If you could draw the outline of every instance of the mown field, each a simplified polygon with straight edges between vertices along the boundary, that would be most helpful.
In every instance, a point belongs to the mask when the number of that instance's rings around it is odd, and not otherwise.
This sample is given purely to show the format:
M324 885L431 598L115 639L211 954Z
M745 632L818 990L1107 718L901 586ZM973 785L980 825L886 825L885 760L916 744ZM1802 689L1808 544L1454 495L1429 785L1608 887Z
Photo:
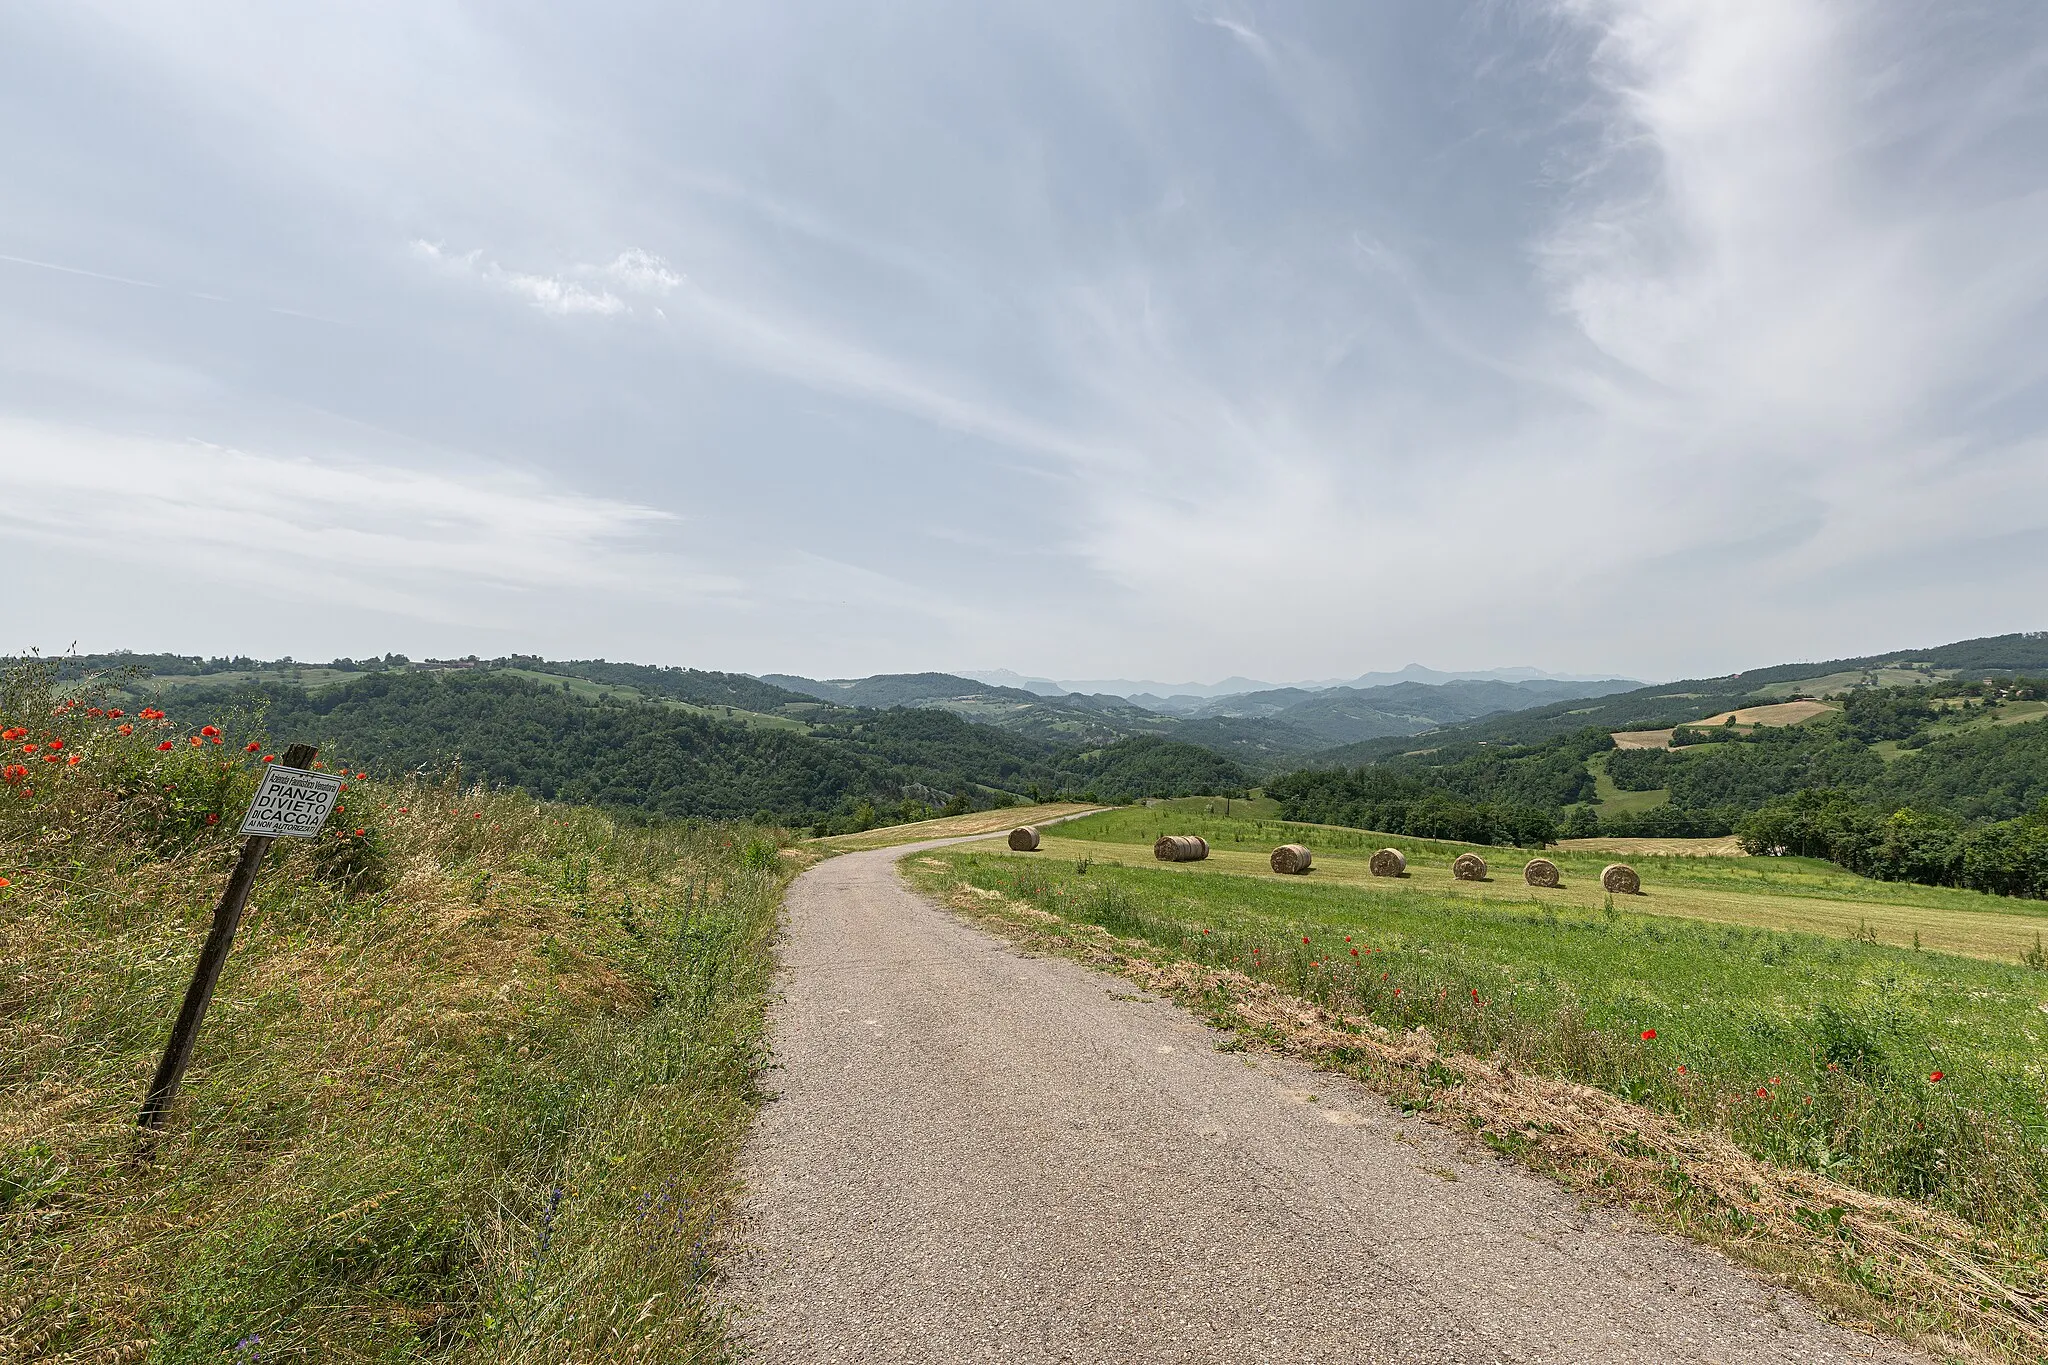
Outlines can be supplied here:
M222 979L181 1098L159 1139L138 1132L135 1116L239 841L227 836L245 803L268 739L219 716L221 731L69 708L17 675L0 701L11 763L0 803L0 1359L78 1362L693 1361L725 1358L724 1322L711 1289L739 1143L756 1104L769 950L786 869L772 833L740 825L626 827L601 814L446 783L353 781L326 837L274 851Z
M1861 881L1828 864L1795 859L1640 858L1648 895L1607 897L1594 881L1608 855L1553 851L1567 885L1547 893L1521 883L1522 852L1487 848L1492 883L1452 883L1447 865L1465 846L1219 816L1186 802L1093 815L1061 827L1036 855L980 843L918 856L905 871L936 894L980 888L957 903L980 915L1024 906L1009 928L1039 937L1095 927L1194 981L1187 999L1239 1029L1246 982L1272 987L1315 1008L1340 1031L1315 1059L1367 1072L1410 1105L1427 1108L1461 1083L1458 1071L1423 1061L1401 1077L1341 1044L1342 1028L1525 1074L1588 1086L1677 1123L1677 1131L1718 1134L1749 1157L1824 1184L1790 1203L1791 1250L1756 1209L1705 1197L1696 1142L1679 1138L1670 1151L1636 1131L1562 1166L1546 1165L1544 1131L1467 1115L1491 1143L1586 1187L1639 1204L1869 1319L1914 1334L1962 1334L2009 1360L2034 1359L2048 1346L2041 1258L2048 1247L2048 973L2005 948L2044 922L1992 897ZM1830 1204L1825 1189L1848 1188L1954 1219L1948 1233L1975 1250L1930 1257L1926 1275L1877 1248L1878 1232L1842 1224L1847 1197ZM1157 864L1148 847L1158 832L1203 833L1214 850L1206 863ZM1265 858L1283 840L1314 846L1317 871L1303 878L1272 875ZM1404 849L1409 877L1371 879L1362 858L1381 845ZM1933 950L1935 931L1983 950L1982 957ZM1889 937L1911 922L1924 925L1921 948ZM1840 932L1802 931L1824 919Z
M1162 832L1202 834L1213 850L1205 863L1156 865L1168 875L1208 875L1219 872L1269 878L1268 855L1275 844L1300 841L1315 850L1310 882L1367 886L1392 895L1419 892L1468 899L1585 910L1603 907L1609 899L1598 886L1598 873L1617 855L1563 846L1540 851L1563 871L1563 885L1547 890L1526 886L1521 869L1539 851L1477 846L1266 819L1223 818L1220 802L1199 798L1124 809L1061 826L1047 835L1046 852L1072 858L1133 859L1151 865L1150 843ZM1859 877L1821 859L1631 855L1627 860L1643 877L1644 895L1625 899L1628 912L1862 939L1920 948L2017 963L2048 933L2048 903ZM1409 860L1409 876L1393 881L1372 877L1367 865L1372 852L1383 847L1399 848ZM1489 881L1454 882L1449 865L1462 852L1479 852L1489 863Z

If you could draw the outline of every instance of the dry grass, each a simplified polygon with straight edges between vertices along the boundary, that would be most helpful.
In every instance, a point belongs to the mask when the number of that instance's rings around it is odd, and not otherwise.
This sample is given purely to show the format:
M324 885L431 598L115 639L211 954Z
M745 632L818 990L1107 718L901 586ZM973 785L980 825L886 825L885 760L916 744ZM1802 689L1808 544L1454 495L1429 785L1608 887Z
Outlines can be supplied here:
M1731 835L1719 838L1588 838L1559 840L1555 846L1568 850L1611 853L1630 856L1740 857L1747 856L1736 837Z
M1177 1000L1248 1043L1358 1077L1404 1107L1458 1128L1598 1201L1623 1205L1714 1246L1811 1296L1838 1319L1892 1331L1946 1353L2015 1363L2048 1359L2048 1277L2042 1266L1951 1215L1755 1159L1718 1134L1697 1129L1601 1090L1518 1069L1503 1059L1444 1052L1424 1028L1396 1034L1369 1018L1332 1012L1236 971L1164 956L1155 944L1129 939L966 884L955 884L947 903L977 922L1035 950L1062 953Z
M1611 737L1617 749L1667 749L1671 747L1674 729L1614 732Z
M829 836L804 842L804 854L825 856L936 839L1003 833L1020 826L1037 825L1098 810L1103 808L1080 803L1052 803L1015 807L872 829L854 834Z
M1738 727L1780 727L1797 725L1821 716L1839 712L1840 706L1816 701L1790 701L1721 712L1692 724L1703 727L1721 726L1731 721Z
M624 829L604 816L446 784L355 784L342 820L377 848L380 888L351 894L324 876L312 849L290 847L266 871L215 998L184 1093L160 1141L144 1141L134 1117L236 845L215 830L169 852L137 839L130 808L81 780L66 796L0 824L0 962L0 1357L72 1362L485 1360L523 1362L719 1359L724 1346L707 1278L729 1198L731 1162L754 1106L761 1008L782 874L764 835L733 828Z

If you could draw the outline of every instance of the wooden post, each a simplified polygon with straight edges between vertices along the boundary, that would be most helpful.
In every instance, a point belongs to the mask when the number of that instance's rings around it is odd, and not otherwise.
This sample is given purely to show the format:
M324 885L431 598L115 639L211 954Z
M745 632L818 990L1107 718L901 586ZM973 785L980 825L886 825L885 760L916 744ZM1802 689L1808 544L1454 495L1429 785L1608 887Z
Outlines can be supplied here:
M158 1128L176 1099L206 1012L264 858L274 839L270 835L249 836L215 914L164 1054L155 1073L137 1122L144 1128ZM309 769L318 751L314 745L293 745L281 758L284 767Z

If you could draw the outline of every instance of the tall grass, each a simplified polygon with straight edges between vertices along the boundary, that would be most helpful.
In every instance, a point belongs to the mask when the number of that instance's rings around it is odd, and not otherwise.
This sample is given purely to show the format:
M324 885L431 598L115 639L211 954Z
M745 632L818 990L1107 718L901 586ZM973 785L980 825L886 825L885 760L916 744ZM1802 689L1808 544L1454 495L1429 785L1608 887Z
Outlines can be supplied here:
M68 709L34 670L16 670L0 695L0 728L27 727L38 768L0 793L0 1018L0 1358L103 1362L715 1360L727 1351L709 1275L730 1206L733 1161L755 1104L771 939L784 875L775 834L742 826L623 827L602 815L420 777L353 782L326 838L273 854L223 977L181 1100L160 1140L146 1142L134 1117L237 843L228 834L269 747L255 717L226 717L195 747L196 724L106 716L89 696ZM62 764L41 762L50 738L64 740Z

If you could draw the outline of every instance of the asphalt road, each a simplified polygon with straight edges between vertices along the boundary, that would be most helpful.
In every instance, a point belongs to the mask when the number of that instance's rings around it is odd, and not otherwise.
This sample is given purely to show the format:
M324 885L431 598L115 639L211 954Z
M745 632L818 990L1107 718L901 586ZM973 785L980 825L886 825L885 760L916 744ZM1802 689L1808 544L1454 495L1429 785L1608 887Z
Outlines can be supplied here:
M1898 1347L1827 1325L1796 1295L1767 1286L1716 1255L1609 1210L1597 1210L1461 1138L1399 1113L1353 1082L1278 1059L1215 1051L1218 1036L1180 1009L1066 960L1026 956L916 896L895 874L900 848L841 856L807 872L791 888L769 1086L780 1094L764 1111L746 1153L743 1242L729 1269L742 1340L765 1362L1382 1362L1801 1362L1924 1359Z

